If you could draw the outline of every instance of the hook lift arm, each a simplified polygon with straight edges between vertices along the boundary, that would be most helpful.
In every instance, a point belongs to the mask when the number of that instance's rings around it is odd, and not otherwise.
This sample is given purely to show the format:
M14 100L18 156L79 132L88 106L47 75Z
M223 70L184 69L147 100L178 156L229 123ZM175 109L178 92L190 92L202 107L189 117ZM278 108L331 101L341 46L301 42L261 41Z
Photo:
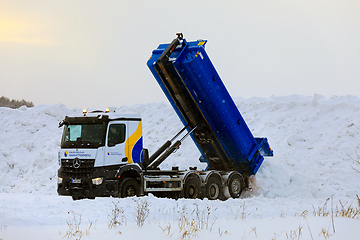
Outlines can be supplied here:
M168 141L157 151L149 158L149 165L146 167L149 169L155 169L168 157L173 153L180 148L180 146L185 139L198 127L198 125L196 126L183 137L172 145L171 146L171 142L177 138L188 126L187 124L184 128L169 141ZM164 152L158 159L157 157L163 152Z

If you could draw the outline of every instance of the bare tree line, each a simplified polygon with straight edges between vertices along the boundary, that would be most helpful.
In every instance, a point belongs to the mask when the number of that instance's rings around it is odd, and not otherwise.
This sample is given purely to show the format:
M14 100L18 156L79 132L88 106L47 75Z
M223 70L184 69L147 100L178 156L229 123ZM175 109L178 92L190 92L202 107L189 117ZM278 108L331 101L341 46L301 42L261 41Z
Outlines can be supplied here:
M15 99L10 100L9 98L3 96L1 97L0 98L0 107L7 107L15 109L20 108L21 106L34 107L34 106L33 102L29 102L23 99L21 100L13 100Z

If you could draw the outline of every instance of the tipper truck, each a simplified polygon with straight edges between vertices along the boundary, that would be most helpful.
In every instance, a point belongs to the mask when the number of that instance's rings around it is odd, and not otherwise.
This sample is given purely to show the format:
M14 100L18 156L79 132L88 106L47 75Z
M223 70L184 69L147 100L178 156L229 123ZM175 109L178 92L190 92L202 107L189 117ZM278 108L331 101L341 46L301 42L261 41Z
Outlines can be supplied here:
M64 128L58 159L60 166L58 173L58 194L78 199L111 196L118 197L141 196L152 192L155 196L215 199L239 198L242 192L248 185L249 177L257 172L263 161L265 156L273 156L273 152L269 145L267 138L254 138L252 134L210 60L205 50L206 39L188 42L180 32L171 43L161 44L152 53L147 65L184 126L173 138L165 143L150 156L148 150L143 145L142 125L141 116L136 114L122 114L106 111L83 112L82 116L66 116L59 126ZM200 170L195 167L180 169L175 166L167 170L158 168L163 161L180 147L182 142L190 136L200 152L200 161L207 164L206 169Z

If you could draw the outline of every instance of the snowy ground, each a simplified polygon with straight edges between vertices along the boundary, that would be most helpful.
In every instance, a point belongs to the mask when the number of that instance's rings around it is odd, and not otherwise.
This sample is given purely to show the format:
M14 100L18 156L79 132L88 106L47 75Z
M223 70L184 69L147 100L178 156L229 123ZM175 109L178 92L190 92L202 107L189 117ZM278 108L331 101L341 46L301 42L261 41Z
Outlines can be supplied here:
M327 98L317 95L309 97L295 95L283 97L234 99L254 135L268 138L275 154L274 158L266 158L256 177L251 179L252 190L244 193L241 199L231 199L224 201L159 199L152 196L125 199L101 198L90 200L72 201L71 197L59 197L56 193L57 152L62 131L57 126L65 115L80 113L81 109L68 109L63 105L45 105L28 108L23 107L19 109L0 108L0 240L15 239L117 239L121 238L140 239L179 239L183 238L220 239L360 239L360 213L356 215L360 208L358 196L360 193L360 165L355 161L360 153L360 99L353 96L346 96ZM144 144L152 153L182 127L172 108L166 102L131 106L113 107L117 112L136 112L141 114L143 119ZM191 166L206 167L198 161L199 153L190 139L183 144L181 149L160 166L165 169L175 165L184 168ZM144 211L141 216L149 215L142 221L137 221L138 209Z

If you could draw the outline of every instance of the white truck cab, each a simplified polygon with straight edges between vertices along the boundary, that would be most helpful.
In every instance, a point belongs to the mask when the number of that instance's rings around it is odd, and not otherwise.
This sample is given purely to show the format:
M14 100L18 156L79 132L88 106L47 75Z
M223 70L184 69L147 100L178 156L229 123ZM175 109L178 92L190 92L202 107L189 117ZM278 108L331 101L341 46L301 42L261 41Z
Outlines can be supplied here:
M138 164L142 162L143 147L142 124L140 114L120 114L96 111L88 113L84 110L82 116L68 116L59 124L64 127L60 150L58 155L60 167L58 174L59 178L58 183L58 193L61 195L70 195L74 198L91 195L94 190L98 190L95 195L109 195L109 191L114 193L114 189L118 188L115 183L117 173L121 165L131 165L140 171ZM114 186L111 184L104 184L110 186L102 186L105 180L110 183L114 180Z

